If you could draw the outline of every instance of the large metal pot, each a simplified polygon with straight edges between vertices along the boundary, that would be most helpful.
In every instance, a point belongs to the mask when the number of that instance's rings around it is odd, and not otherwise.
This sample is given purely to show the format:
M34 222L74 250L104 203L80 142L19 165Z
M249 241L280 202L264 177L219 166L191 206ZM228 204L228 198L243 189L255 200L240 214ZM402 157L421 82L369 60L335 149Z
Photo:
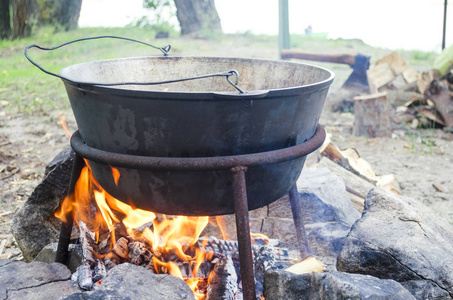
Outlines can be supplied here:
M333 72L323 68L294 62L239 58L195 57L179 57L165 56L102 60L72 65L61 70L59 77L63 79L72 107L82 140L90 147L114 153L159 157L208 157L257 153L285 148L305 142L314 135L328 89L334 78ZM110 193L125 202L131 202L138 207L156 210L163 213L195 215L207 215L232 213L231 194L228 190L231 185L230 175L224 171L192 172L149 171L120 168L121 175L118 187L112 181L109 165L92 162L91 166L97 180ZM247 172L247 186L250 208L257 208L276 200L288 192L301 172L305 157L274 165L250 168ZM193 77L197 79L156 85L151 83ZM237 87L232 81L240 74Z

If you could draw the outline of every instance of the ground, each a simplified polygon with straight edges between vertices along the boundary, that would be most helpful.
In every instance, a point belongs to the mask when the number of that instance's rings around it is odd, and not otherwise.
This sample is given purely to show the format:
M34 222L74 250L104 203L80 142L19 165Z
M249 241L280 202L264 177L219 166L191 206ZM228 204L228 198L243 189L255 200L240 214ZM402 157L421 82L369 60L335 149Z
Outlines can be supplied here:
M410 130L402 126L396 127L391 138L378 138L356 137L352 135L353 114L347 113L338 113L330 112L327 104L320 122L331 135L331 140L341 148L355 148L363 158L369 162L378 175L395 174L401 188L402 194L419 200L436 211L453 224L453 135L438 129L426 129ZM59 123L59 117L63 114L66 118L70 132L77 128L68 105L36 113L25 112L6 108L11 103L2 94L0 106L0 240L10 237L10 228L14 213L17 212L43 177L45 166L62 150L70 145ZM278 48L252 47L247 40L247 36L233 42L201 40L180 40L181 43L191 43L200 46L184 49L175 50L183 55L201 55L261 57L276 59L278 54ZM331 95L336 92L350 72L348 67L332 66L337 75L335 84L331 90ZM19 251L13 246L7 250L17 255ZM60 84L51 87L63 91L64 87ZM380 50L375 53L389 53L385 50ZM11 47L12 51L20 51Z

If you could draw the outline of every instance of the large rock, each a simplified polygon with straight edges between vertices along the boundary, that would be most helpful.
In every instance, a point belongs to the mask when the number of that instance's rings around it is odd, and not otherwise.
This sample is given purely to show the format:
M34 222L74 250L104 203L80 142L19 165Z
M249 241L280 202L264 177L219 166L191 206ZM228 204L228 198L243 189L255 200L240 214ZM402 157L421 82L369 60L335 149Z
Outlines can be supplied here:
M0 260L0 299L20 299L25 300L30 299L56 299L62 296L71 294L78 291L76 284L70 280L71 273L64 265L56 263L48 264L41 262L28 263L21 261Z
M266 272L264 284L264 295L266 300L308 300L353 299L408 300L415 298L402 286L398 282L391 280L382 280L375 277L365 275L336 272L314 273L297 275L289 272L281 271Z
M194 299L193 293L184 281L172 276L163 274L159 275L155 274L143 267L127 263L124 263L112 268L108 273L106 277L99 286L95 286L94 292L78 292L62 299L66 300L87 299L93 300L98 299L147 299L154 300L167 299L175 299L188 300Z
M329 170L325 168L305 168L302 172L297 182L297 187L302 209L302 213L310 249L312 253L316 253L319 256L336 256L343 245L344 240L352 225L360 217L360 213L352 207L351 200L347 194L344 181ZM297 242L290 203L287 196L269 205L269 211L268 215L261 223L262 233L280 240L283 246L293 248L297 247Z
M304 168L297 182L297 188L302 206L304 221L308 224L319 223L338 222L350 227L356 220L360 218L360 213L352 207L351 200L346 191L346 187L344 181L329 170L325 168ZM278 201L269 205L269 216L273 217L288 218L292 218L291 208L288 201Z
M74 156L74 153L71 148L68 148L58 154L54 159L46 168L45 177L32 193L27 201L14 217L12 225L12 232L23 254L24 258L28 261L32 261L37 254L47 245L58 240L59 230L62 222L53 216L53 212L59 207L60 203L66 195L70 179Z
M396 195L380 188L375 188L366 196L364 213L361 219L354 224L337 259L337 269L341 271L373 275L380 278L392 279L405 284L418 299L426 299L420 293L420 287L432 289L433 300L438 295L448 295L453 298L453 227L448 223L433 213L430 209L414 200Z

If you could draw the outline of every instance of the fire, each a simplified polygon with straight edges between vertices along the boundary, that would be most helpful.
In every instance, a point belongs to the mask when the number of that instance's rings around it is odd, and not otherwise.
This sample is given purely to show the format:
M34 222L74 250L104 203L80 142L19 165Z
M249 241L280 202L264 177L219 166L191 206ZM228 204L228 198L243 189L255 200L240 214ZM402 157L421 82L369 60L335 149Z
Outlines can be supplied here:
M197 277L198 270L203 261L212 259L213 254L204 252L199 249L193 249L209 220L208 217L168 216L162 215L158 216L154 213L133 207L112 197L101 187L92 174L88 164L82 170L75 187L73 195L69 195L62 203L60 208L54 215L66 223L68 216L72 214L75 221L83 221L91 231L95 232L97 243L101 233L110 232L111 250L116 243L115 230L120 223L125 228L128 235L137 241L145 242L153 251L152 263L157 273L167 273L179 278L184 279L178 265L173 261L176 257L178 261L188 263L191 267L193 278L186 279L187 284L191 287L197 299L204 299L205 295L199 292L199 284L205 280ZM117 185L120 175L117 169L112 168L112 174ZM144 225L148 226L142 231L136 230ZM96 254L100 256L106 255Z

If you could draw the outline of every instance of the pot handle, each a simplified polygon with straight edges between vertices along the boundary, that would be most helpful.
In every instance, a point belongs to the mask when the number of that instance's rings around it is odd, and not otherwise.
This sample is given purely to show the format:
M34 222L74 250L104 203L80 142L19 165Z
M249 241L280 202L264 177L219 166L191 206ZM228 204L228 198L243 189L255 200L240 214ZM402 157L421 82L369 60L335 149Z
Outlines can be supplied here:
M65 77L45 69L36 62L30 58L27 51L31 48L37 48L44 51L50 51L55 50L64 46L74 43L82 41L107 38L119 39L136 42L142 44L146 45L161 51L166 57L171 49L171 45L167 45L163 47L158 47L145 42L129 38L122 37L116 36L98 36L94 37L81 38L74 40L61 44L57 46L48 48L44 47L34 44L27 46L24 51L25 56L32 64L45 73L56 77L62 79L72 82L75 82Z
M28 52L29 48L37 48L41 50L48 51L55 50L59 48L73 43L82 41L106 38L122 39L123 40L131 41L146 45L161 51L166 57L171 49L171 45L167 45L163 47L158 47L145 42L129 38L114 36L97 36L95 37L81 38L64 43L57 46L48 48L33 44L26 47L24 51L25 56L32 64L45 73L76 84L82 84L106 86L129 85L153 85L164 84L183 81L199 79L218 76L225 76L226 79L241 95L246 93L238 86L239 74L236 70L232 70L225 72L195 76L187 78L183 78L156 82L128 82L108 83L86 82L78 82L45 69L29 57ZM229 78L234 75L234 82Z

